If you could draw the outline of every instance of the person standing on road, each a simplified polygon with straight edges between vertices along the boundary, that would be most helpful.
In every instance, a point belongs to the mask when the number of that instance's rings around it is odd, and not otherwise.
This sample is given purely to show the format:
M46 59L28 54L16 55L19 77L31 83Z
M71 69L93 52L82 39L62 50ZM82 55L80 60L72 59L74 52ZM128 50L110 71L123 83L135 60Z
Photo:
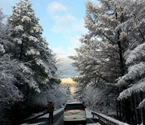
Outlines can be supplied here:
M53 116L54 106L52 102L51 101L48 105L49 118L49 123L52 122L53 124Z

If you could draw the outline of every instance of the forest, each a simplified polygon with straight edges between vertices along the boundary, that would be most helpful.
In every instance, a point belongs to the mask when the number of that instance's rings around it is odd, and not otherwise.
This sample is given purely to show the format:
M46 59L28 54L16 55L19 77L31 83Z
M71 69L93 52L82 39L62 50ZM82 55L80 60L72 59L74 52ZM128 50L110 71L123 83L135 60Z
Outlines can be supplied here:
M42 37L43 28L39 24L39 19L35 15L31 2L28 0L24 0L19 2L12 8L13 10L12 15L8 16L4 15L1 8L0 10L0 115L0 125L18 125L23 122L23 120L33 113L45 111L50 100L51 101L56 104L55 106L56 109L62 107L63 103L64 103L69 99L70 91L69 86L60 84L60 80L58 68L59 63L56 56L50 48L49 49L48 43L45 38Z
M86 14L84 18L85 26L87 33L82 35L79 40L81 42L81 46L75 49L77 55L71 55L68 57L75 61L71 64L77 69L78 75L72 79L76 82L76 87L74 97L83 102L90 109L110 116L133 125L141 124L141 123L145 124L145 69L145 6L145 0L96 0L96 2L92 2L89 0L85 3L86 9ZM72 98L68 85L62 85L61 82L58 69L59 62L57 59L57 55L50 49L49 44L46 39L42 37L43 29L39 23L39 18L35 16L35 11L33 10L31 2L28 0L23 0L15 4L12 9L12 14L8 16L3 13L1 8L0 11L0 114L0 124L5 125L19 125L26 118L33 113L43 111L47 108L48 101L54 101L56 108L61 108L66 101Z
M93 110L95 110L104 114L109 115L129 124L134 125L141 124L141 123L145 124L145 72L145 6L145 0L96 0L96 2L91 2L90 0L86 2L86 14L84 18L85 26L87 28L88 32L84 34L80 37L81 47L75 48L77 55L71 55L70 58L74 60L73 66L76 67L79 74L78 76L73 78L78 84L77 85L75 95Z

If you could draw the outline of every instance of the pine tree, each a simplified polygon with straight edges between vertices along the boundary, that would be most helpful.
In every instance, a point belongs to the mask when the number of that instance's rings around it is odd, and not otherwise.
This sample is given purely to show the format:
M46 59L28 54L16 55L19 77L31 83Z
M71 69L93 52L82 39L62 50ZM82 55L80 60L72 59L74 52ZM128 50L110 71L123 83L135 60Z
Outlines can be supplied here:
M39 85L49 83L52 81L56 81L57 83L57 80L55 80L55 74L57 69L56 67L56 63L54 55L53 56L52 52L53 51L48 48L48 44L45 39L41 36L43 30L41 26L39 24L39 20L35 15L35 13L33 9L32 10L32 5L29 0L25 0L17 3L16 6L13 7L13 12L11 16L9 18L9 22L12 26L12 32L11 36L13 39L13 43L15 43L16 47L15 51L13 56L26 64L27 64L27 66L31 68L34 73L34 77L33 77Z
M15 45L10 41L11 37L9 35L11 32L11 25L9 25L6 21L6 15L3 14L2 9L0 9L0 56L3 56L3 54L10 54L13 48L15 48Z
M41 36L42 32L42 29L38 22L39 20L35 16L34 11L32 8L32 4L27 0L18 2L13 8L13 14L8 18L8 23L3 21L4 16L0 9L0 70L1 68L0 77L0 82L1 90L0 88L1 97L0 102L1 102L0 106L1 114L0 120L0 124L19 124L24 117L25 116L31 113L31 109L36 105L41 104L42 107L43 102L41 96L40 92L42 93L49 90L51 85L55 83L61 82L57 78L56 71L57 71L55 55L53 54L52 50L48 48L48 44L46 40ZM37 99L39 103L35 103L34 99ZM46 97L47 95L42 96Z
M82 44L81 48L76 49L77 53L77 56L71 56L71 57L74 61L73 65L78 68L79 73L79 77L75 80L82 85L82 83L85 87L86 85L95 84L97 88L100 84L104 85L104 89L106 89L106 92L110 93L110 89L107 89L107 85L109 84L112 86L112 90L117 89L115 85L116 79L120 76L124 75L125 71L125 67L123 54L127 48L128 42L125 38L126 34L123 32L123 28L118 30L116 29L118 25L123 23L123 21L120 21L120 10L116 10L117 6L113 5L110 0L100 0L100 5L93 3L89 1L86 4L86 6L85 27L90 31L88 33L83 35L80 41ZM127 44L124 44L120 41L124 40L126 41L123 42ZM114 100L116 98L115 94L114 96ZM83 91L83 86L82 89Z
M114 4L117 6L122 6L120 7L122 10L122 15L124 15L124 23L120 25L115 29L118 29L123 28L125 33L126 33L128 38L129 42L128 48L124 54L124 56L126 59L126 63L128 70L128 71L123 77L119 78L117 85L120 87L124 87L125 88L120 94L118 98L120 100L128 100L131 98L135 99L134 100L134 102L132 102L133 106L134 105L134 111L137 118L140 119L138 114L141 114L139 113L135 113L139 111L140 110L137 111L135 105L136 106L139 104L139 107L142 108L143 112L143 116L142 120L145 125L145 121L144 118L145 116L143 108L144 106L144 97L142 93L143 91L144 93L144 87L143 83L144 77L144 69L143 71L144 63L144 44L145 38L144 40L144 35L145 29L144 31L145 24L144 26L145 12L144 6L145 4L145 0L135 1L130 0L126 1L122 0L124 1L114 1ZM138 119L138 122L136 119L136 123L140 123ZM141 100L140 104L137 102ZM134 104L133 103L137 103L135 104Z

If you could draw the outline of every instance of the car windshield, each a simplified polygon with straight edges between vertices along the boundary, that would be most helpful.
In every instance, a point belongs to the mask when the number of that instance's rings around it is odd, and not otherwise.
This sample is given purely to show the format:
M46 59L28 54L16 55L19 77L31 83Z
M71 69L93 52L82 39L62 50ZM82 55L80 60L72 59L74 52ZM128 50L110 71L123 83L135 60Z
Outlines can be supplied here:
M83 109L85 107L81 104L67 104L65 108L66 109Z

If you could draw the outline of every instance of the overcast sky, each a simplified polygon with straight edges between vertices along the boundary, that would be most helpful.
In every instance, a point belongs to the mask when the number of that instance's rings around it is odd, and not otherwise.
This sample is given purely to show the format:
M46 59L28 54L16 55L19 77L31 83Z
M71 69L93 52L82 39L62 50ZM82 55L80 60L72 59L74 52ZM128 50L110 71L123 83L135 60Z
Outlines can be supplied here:
M78 39L82 36L81 35L88 31L84 28L84 22L83 18L85 17L85 2L88 0L30 0L33 5L34 6L32 6L36 14L36 15L40 20L40 24L43 28L43 35L47 40L49 44L49 46L57 55L57 56L61 61L61 67L65 72L66 70L65 77L69 77L77 75L77 74L74 70L74 69L71 65L72 60L71 60L67 57L70 55L74 55L75 53L74 48L79 47L80 44ZM13 12L11 7L15 5L19 0L0 0L0 8L1 6L3 13L9 15Z

